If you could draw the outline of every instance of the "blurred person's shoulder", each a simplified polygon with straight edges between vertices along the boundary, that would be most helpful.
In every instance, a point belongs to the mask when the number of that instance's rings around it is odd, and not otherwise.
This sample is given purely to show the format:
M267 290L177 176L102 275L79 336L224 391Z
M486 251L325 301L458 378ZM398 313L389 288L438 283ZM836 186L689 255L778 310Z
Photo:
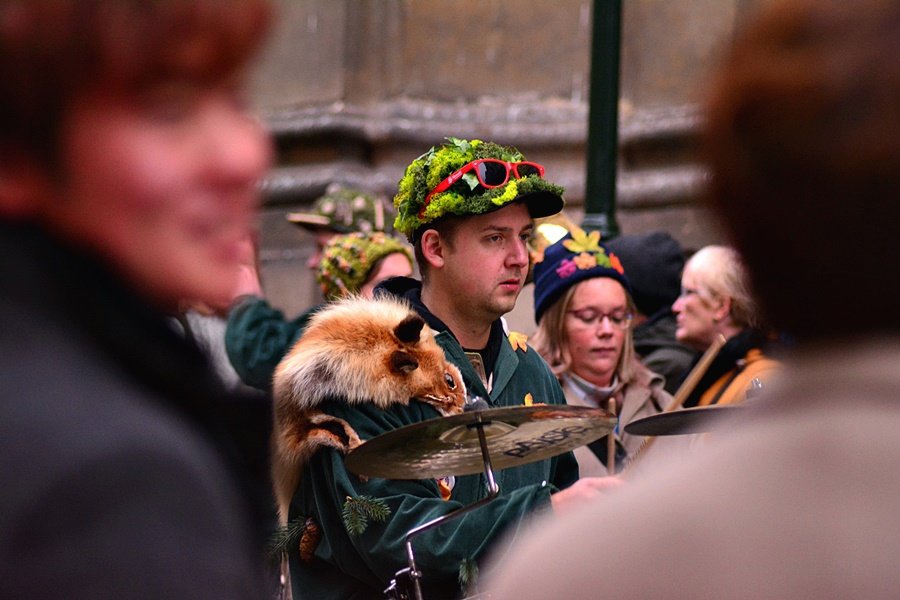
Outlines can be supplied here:
M5 306L0 319L4 332L0 338L0 352L7 358L0 369L4 371L0 412L1 445L10 469L21 460L22 475L49 478L70 468L75 463L102 460L104 455L130 452L159 453L160 459L193 463L209 472L201 478L214 480L225 477L225 471L212 450L176 411L97 350L79 334L36 312Z
M146 593L160 597L188 597L207 592L231 598L250 593L258 581L250 557L252 526L233 476L211 444L177 409L129 375L71 329L26 307L9 306L0 301L0 352L5 358L0 368L0 469L6 490L0 496L0 552L5 558L0 578L14 595L27 588L39 596L52 589L67 589L76 598L79 594L118 595L140 580ZM110 576L93 580L88 574L102 565ZM62 564L49 564L60 547L68 556ZM211 563L203 556L215 551L219 561ZM181 576L178 569L189 569L197 575ZM131 547L140 548L138 557Z

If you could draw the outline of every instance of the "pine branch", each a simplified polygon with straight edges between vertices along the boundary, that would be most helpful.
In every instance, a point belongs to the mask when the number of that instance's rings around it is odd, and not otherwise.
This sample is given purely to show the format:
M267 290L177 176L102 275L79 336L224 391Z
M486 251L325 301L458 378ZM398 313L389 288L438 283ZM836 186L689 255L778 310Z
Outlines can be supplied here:
M470 595L475 588L479 573L479 569L477 563L473 560L469 558L465 558L460 563L458 580L461 588L465 595Z
M285 526L280 528L274 532L270 538L268 546L268 553L270 558L277 559L286 554L293 548L298 547L300 539L306 528L306 517L300 516L291 521Z
M355 537L362 534L368 526L370 519L375 522L384 522L391 514L390 507L382 500L367 496L360 496L353 498L348 496L342 508L342 518L346 529L351 536Z

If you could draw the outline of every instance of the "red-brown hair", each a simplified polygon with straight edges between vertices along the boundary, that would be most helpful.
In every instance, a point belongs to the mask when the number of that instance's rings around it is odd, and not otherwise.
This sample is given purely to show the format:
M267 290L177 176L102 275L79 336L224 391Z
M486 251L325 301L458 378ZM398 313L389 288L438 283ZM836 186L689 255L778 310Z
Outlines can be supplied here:
M705 157L712 170L711 199L729 228L749 270L755 291L773 324L806 339L900 330L900 313L896 306L900 288L900 271L893 265L900 236L900 219L896 217L900 186L900 21L900 3L894 0L798 0L766 4L759 18L738 37L712 89L705 135Z
M93 86L102 85L124 92L138 92L165 80L211 83L226 79L240 69L261 41L270 19L270 0L0 0L0 145L27 152L42 160L52 160L60 121L72 97Z

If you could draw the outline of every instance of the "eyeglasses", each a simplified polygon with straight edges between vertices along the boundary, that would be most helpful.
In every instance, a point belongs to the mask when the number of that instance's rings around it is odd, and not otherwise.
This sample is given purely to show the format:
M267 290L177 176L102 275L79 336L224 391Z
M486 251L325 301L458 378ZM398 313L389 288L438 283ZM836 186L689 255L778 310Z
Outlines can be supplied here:
M566 313L573 316L579 324L585 327L593 327L603 322L604 319L608 319L611 325L616 328L621 330L625 330L629 328L633 319L632 313L618 311L611 313L604 313L591 309L576 310L578 311L571 310Z
M480 185L488 189L504 186L509 180L510 172L518 179L534 175L540 177L544 176L544 167L539 164L525 161L515 162L503 161L496 159L477 159L468 163L448 176L429 192L425 199L420 215L429 204L432 196L446 191L466 174L473 171Z

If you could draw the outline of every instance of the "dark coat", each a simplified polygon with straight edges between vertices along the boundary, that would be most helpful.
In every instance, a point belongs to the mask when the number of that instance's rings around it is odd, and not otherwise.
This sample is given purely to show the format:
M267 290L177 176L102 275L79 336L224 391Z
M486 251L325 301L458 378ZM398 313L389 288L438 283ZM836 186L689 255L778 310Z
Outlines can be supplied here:
M36 229L0 223L0 382L0 480L0 589L5 597L128 598L254 598L264 596L261 567L264 481L253 477L265 472L265 425L270 417L266 409L220 395L199 351L185 342L170 326L167 318L149 308L97 260L56 243Z
M240 299L230 310L225 333L225 342L227 354L232 366L245 384L264 391L271 391L273 375L278 364L300 337L310 318L323 305L316 305L292 320L286 320L283 312L273 307L265 300L256 296L247 296Z
M675 336L677 326L674 314L667 307L633 329L633 337L635 350L640 357L642 364L652 372L662 376L665 382L664 389L670 394L675 394L695 359L697 352L677 342Z

